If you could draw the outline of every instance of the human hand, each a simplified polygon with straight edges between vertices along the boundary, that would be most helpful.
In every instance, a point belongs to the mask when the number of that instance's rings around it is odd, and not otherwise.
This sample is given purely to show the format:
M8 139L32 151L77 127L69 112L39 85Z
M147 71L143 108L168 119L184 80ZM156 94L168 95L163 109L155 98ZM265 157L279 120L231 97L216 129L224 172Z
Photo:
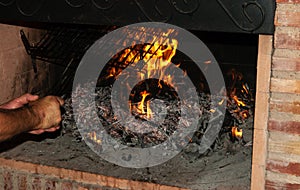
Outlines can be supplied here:
M29 106L32 110L37 116L39 120L39 124L35 127L36 128L28 133L35 134L40 134L44 132L51 132L55 131L60 128L59 124L61 120L61 115L60 106L64 105L64 100L59 97L55 96L47 96L45 97L29 103Z
M16 109L22 107L30 102L35 101L39 98L37 95L33 95L28 93L26 94L25 94L2 105L0 105L0 108L3 109Z

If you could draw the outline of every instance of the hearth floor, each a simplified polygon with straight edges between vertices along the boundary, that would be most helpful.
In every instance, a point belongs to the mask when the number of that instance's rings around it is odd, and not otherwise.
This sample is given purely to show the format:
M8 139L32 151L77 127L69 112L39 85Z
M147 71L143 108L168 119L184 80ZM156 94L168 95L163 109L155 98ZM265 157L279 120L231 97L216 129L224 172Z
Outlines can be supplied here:
M174 186L183 187L191 189L236 189L243 190L250 189L251 163L252 147L251 143L252 137L252 129L253 123L249 121L249 127L243 129L245 136L246 145L237 142L233 143L225 139L222 147L209 153L205 156L200 156L196 153L192 153L192 147L188 147L183 151L172 159L160 165L143 169L134 169L121 167L110 163L102 159L96 154L83 142L78 142L70 135L59 136L52 134L47 134L39 136L22 135L0 144L0 157L4 158L57 167L88 172L132 180L144 181Z

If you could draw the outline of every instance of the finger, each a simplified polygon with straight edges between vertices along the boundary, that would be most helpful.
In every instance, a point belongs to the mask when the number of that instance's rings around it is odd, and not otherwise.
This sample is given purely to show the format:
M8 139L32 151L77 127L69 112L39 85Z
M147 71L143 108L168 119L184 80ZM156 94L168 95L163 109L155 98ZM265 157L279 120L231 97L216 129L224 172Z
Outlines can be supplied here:
M48 132L53 132L59 129L60 128L54 127L46 129L43 131Z
M28 94L27 96L27 100L30 102L31 101L35 101L39 99L39 96L37 95Z
M33 130L28 132L28 133L37 135L41 134L45 132L43 129L36 129L38 130Z
M33 95L28 93L26 94L25 94L18 98L17 99L16 101L20 104L24 105L25 104L29 103L29 102L37 100L39 97L37 95Z
M40 129L29 131L28 133L37 135L41 134L45 132L53 132L59 129L60 127L61 126L57 126L55 127L54 127L46 129Z

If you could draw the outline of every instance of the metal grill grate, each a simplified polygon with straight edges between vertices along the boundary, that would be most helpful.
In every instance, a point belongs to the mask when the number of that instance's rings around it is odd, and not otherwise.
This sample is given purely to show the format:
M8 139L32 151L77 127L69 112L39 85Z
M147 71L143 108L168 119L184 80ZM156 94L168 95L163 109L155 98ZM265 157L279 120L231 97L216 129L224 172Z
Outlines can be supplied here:
M52 94L61 95L67 92L63 89L66 89L72 80L75 73L77 67L81 59L89 47L99 38L105 34L112 29L112 27L100 28L93 28L91 27L87 28L76 26L69 27L67 26L59 26L51 26L47 28L45 33L42 37L40 41L34 45L31 45L23 30L20 31L21 38L24 45L27 53L31 56L33 67L36 74L38 71L36 64L36 60L39 60L53 64L63 67L62 75L60 75L60 79L51 91Z

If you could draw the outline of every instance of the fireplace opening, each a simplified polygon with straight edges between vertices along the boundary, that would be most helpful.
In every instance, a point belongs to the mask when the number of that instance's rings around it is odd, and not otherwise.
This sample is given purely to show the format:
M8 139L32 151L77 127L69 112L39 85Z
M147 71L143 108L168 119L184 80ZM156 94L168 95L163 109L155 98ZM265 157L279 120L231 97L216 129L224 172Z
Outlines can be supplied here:
M190 31L205 43L216 59L222 71L226 85L227 93L218 98L220 105L226 102L226 109L225 118L218 136L206 151L199 153L198 148L210 115L216 112L217 108L209 104L209 91L203 74L193 67L188 67L193 62L179 50L175 53L174 43L166 47L157 47L152 50L146 47L150 44L133 45L113 57L98 78L98 84L95 91L102 104L98 111L105 114L107 118L101 116L104 122L110 118L111 107L106 105L110 100L111 87L115 80L115 76L122 72L120 65L114 65L120 57L127 58L121 61L127 68L126 60L133 61L130 53L142 60L141 56L150 53L157 56L157 50L161 50L161 57L153 58L171 59L176 66L185 71L187 76L191 77L194 85L197 86L197 91L201 96L203 114L199 121L200 129L194 135L190 137L189 144L176 156L170 160L160 165L141 169L124 168L108 162L102 159L87 146L77 128L73 115L71 94L73 78L77 67L86 50L92 45L94 41L109 31L116 28L110 27L104 29L94 28L85 28L84 30L74 27L65 28L60 26L46 30L40 41L36 46L31 46L25 34L21 32L22 39L27 52L31 55L36 73L40 70L34 65L35 61L59 65L61 78L52 89L51 93L63 96L66 101L62 124L62 130L54 134L47 134L37 137L23 134L7 142L2 143L0 157L39 164L88 172L103 175L193 189L233 188L244 189L250 189L253 123L256 82L256 66L258 50L258 35L220 32L210 32ZM172 76L164 76L163 80L142 80L132 90L129 98L131 113L142 122L154 116L160 117L156 112L161 113L174 123L164 127L164 136L158 131L148 136L139 136L123 128L107 125L107 129L112 137L118 139L124 144L135 147L148 147L160 143L176 130L175 126L180 115L178 99L174 86L170 85ZM86 138L94 144L101 144L102 139L97 138L97 133L89 133ZM156 106L164 104L163 108L151 105L150 100L154 100ZM79 96L82 89L77 89Z

